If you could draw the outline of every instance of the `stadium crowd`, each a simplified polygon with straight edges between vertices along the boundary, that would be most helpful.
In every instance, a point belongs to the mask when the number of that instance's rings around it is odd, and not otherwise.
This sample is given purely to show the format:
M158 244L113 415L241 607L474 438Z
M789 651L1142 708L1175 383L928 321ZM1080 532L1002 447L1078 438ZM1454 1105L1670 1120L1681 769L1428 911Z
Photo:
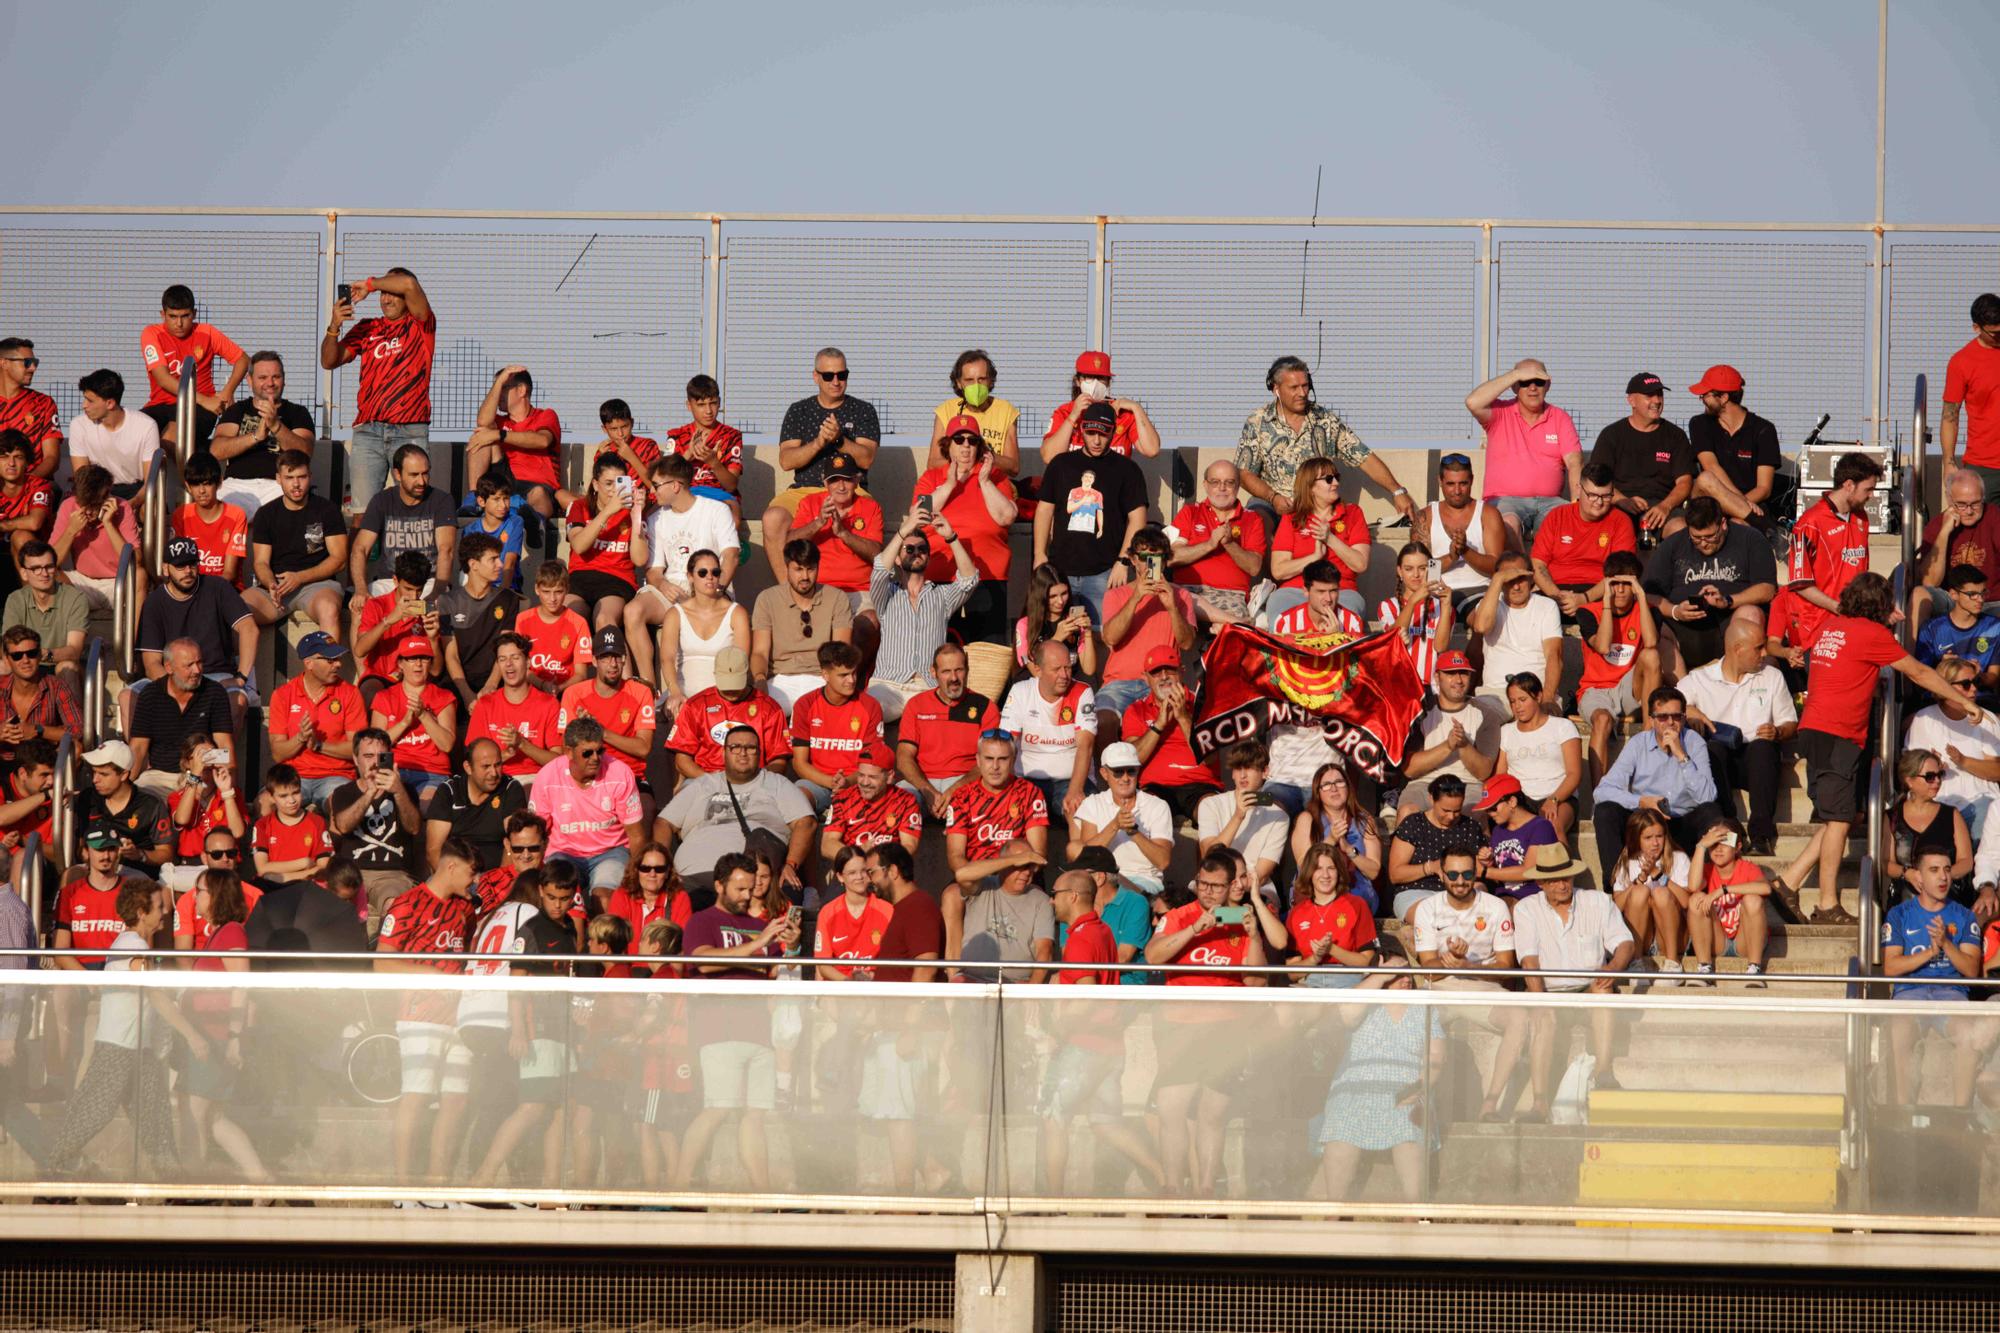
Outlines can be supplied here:
M355 284L330 313L320 364L360 369L345 500L314 490L312 415L285 396L286 366L196 319L194 293L173 285L141 339L146 401L133 410L116 369L81 378L82 414L61 423L26 337L0 338L0 520L11 716L0 727L0 843L50 846L56 746L81 725L79 671L156 470L185 457L161 567L145 571L136 678L117 697L120 726L83 755L80 864L52 867L45 914L58 968L139 968L134 951L173 946L199 970L243 970L262 947L381 950L377 970L735 978L848 980L1408 988L1412 961L1455 988L1546 990L1710 983L1731 955L1761 985L1774 923L1853 926L1839 874L1863 802L1875 681L1886 665L1928 696L1903 749L1884 958L1898 997L1959 1000L2000 951L2000 731L1979 701L2000 677L2000 297L1981 295L1945 386L1946 499L1899 597L1869 565L1869 507L1883 470L1865 451L1840 457L1824 496L1792 515L1775 427L1745 406L1745 377L1726 364L1702 373L1687 430L1667 417L1668 385L1641 372L1587 455L1543 362L1525 360L1466 395L1485 451L1441 456L1429 505L1316 396L1308 365L1280 356L1235 446L1173 512L1158 511L1139 465L1163 435L1100 351L1084 351L1023 475L1019 417L984 350L958 356L909 501L870 492L882 431L839 349L822 348L779 433L784 487L761 513L742 512L743 442L708 375L687 382L685 424L649 439L628 402L605 401L577 490L562 465L564 426L520 364L499 370L463 445L430 440L430 377L440 319L415 274L399 268ZM753 1184L763 1171L763 1119L796 1091L779 1006L701 1005L637 987L629 1004L600 1002L565 1051L535 995L411 992L394 1021L400 1069L393 1152L399 1178L499 1179L545 1139L591 1162L627 1122L648 1182L689 1183L727 1126ZM69 1172L122 1106L150 1157L175 1156L170 1099L184 1096L196 1135L256 1180L267 1170L233 1118L255 998L207 990L182 1003L106 991L88 1052L78 1012L62 1016L51 1078L76 1082L51 1133L0 1096L9 1132L52 1171ZM1425 697L1399 767L1371 777L1316 726L1289 724L1207 754L1195 748L1204 646L1235 624L1324 651L1377 632L1404 644ZM1125 1120L1116 1017L1079 1005L1049 1065L1043 1112L1058 1127L1077 1115L1157 1188L1207 1190L1219 1179L1223 1120L1249 1075L1212 1026L1230 1013L1197 1005L1160 1034L1151 1126ZM1317 1124L1322 1187L1338 1198L1364 1152L1387 1152L1408 1189L1427 1130L1415 1097L1444 1044L1429 1010L1342 1007L1350 1031ZM859 1113L887 1123L898 1186L916 1189L941 1169L908 1128L950 1059L922 1033L866 1028L849 1033ZM1553 1032L1525 1020L1503 1031L1480 1114L1546 1118L1554 1091ZM1780 772L1803 757L1815 831L1790 864L1776 863ZM255 678L262 637L290 625L299 669L262 699ZM176 440L175 392L186 362L196 365L195 439ZM1401 517L1373 528L1350 497L1364 484L1386 493ZM7 946L37 944L18 896L0 894ZM242 772L244 725L260 708L269 767ZM592 955L592 963L465 962L462 953ZM1393 569L1394 594L1368 607L1360 578L1372 563ZM733 589L754 559L776 580L745 606ZM1061 1185L1067 1136L1045 1137L1042 1167ZM474 1114L504 1083L512 1111L496 1125ZM1480 970L1599 972L1504 983ZM466 495L438 486L461 447ZM1602 1016L1597 1086L1614 1086ZM1906 1093L1915 1027L1896 1044ZM1579 858L1587 816L1599 864Z

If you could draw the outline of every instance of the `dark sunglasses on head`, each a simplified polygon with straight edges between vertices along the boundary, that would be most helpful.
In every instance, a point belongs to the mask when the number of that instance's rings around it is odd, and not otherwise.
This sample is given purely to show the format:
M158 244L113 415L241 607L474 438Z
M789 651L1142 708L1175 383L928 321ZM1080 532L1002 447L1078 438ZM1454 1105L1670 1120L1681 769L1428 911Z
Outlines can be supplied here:
M849 377L849 371L842 370L835 372L817 372L820 379L826 382L846 382Z
M982 741L989 740L997 740L1012 743L1013 739L1012 733L1004 729L993 728L981 731L978 739Z
M1443 456L1440 460L1440 468L1470 469L1472 461L1468 454L1461 452L1454 452Z
M1530 378L1516 381L1515 387L1519 389L1532 388L1541 388L1545 389L1550 385L1550 380L1546 378Z

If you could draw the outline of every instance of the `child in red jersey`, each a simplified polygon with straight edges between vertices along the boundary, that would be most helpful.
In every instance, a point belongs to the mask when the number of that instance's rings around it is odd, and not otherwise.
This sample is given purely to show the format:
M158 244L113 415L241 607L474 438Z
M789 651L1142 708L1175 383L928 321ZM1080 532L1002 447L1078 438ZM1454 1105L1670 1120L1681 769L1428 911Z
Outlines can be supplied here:
M520 612L514 629L531 642L530 667L535 684L557 695L584 678L584 669L593 662L590 628L583 616L564 606L570 590L568 568L562 561L551 559L539 566L535 579L536 606Z
M324 817L305 808L301 777L290 764L277 764L268 771L265 789L273 804L274 813L258 819L252 841L258 878L274 883L315 879L324 873L332 856L332 845Z

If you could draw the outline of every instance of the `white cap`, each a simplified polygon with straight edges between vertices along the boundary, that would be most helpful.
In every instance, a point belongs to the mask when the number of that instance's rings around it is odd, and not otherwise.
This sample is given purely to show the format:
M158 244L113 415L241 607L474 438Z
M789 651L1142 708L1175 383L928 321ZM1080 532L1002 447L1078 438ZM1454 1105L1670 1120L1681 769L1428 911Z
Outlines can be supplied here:
M1128 742L1121 741L1109 745L1104 751L1100 762L1104 767L1112 769L1141 767L1141 761L1135 746Z
M86 753L82 757L84 764L93 767L113 765L129 771L133 762L132 751L123 740L113 739Z

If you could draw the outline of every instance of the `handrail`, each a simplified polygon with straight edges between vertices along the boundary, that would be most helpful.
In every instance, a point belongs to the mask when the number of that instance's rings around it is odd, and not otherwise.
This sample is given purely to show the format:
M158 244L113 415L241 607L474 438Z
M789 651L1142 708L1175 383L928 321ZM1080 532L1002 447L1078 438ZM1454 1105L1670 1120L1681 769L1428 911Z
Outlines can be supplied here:
M73 737L65 736L58 748L51 791L51 822L55 845L55 861L61 869L76 863L75 846L77 817L76 804L72 797L76 782L77 751Z
M108 668L105 658L105 643L101 637L93 637L90 641L82 679L83 746L86 750L95 749L103 735Z
M177 389L176 408L176 441L174 451L174 460L177 466L183 466L192 454L198 419L197 363L195 358L187 357L183 361Z
M45 867L41 834L37 831L29 833L17 854L13 879L17 890L30 911L34 939L40 941L43 937L44 883Z
M143 524L141 538L144 560L142 567L151 577L158 578L163 567L168 524L167 479L165 465L156 465L147 477L143 492Z
M138 613L136 580L138 567L138 556L130 545L122 549L113 585L112 602L112 642L114 661L121 675L129 681L134 676L136 656L136 638Z
M1930 439L1927 421L1927 375L1916 375L1911 436L1908 444L1909 462L1907 467L1899 467L1895 474L1901 481L1901 566L1904 571L1905 597L1913 592L1916 579L1916 553L1922 525L1921 514ZM1914 624L1906 619L1901 628L1901 638L1906 648L1912 646L1915 632ZM1948 483L1949 478L1941 478L1941 484ZM1899 443L1898 455L1903 451Z

